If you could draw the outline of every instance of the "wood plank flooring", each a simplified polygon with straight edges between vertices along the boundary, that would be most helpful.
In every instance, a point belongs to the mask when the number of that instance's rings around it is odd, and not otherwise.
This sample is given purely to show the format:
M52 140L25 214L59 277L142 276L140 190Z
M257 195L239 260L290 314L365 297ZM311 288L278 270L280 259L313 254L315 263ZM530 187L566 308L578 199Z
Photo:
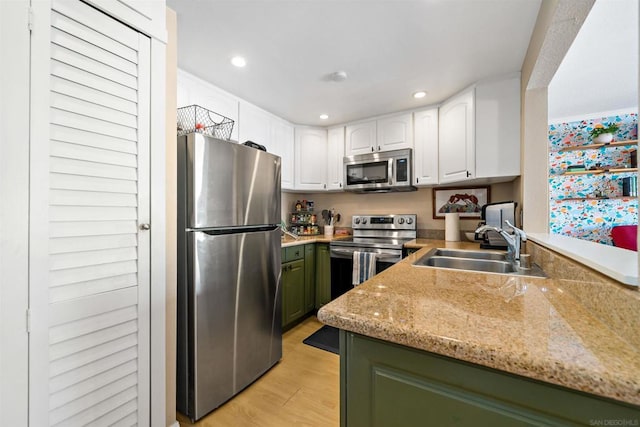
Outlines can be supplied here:
M303 344L303 340L321 327L322 323L312 316L283 335L283 356L281 361L262 377L234 398L196 423L191 425L187 417L177 414L181 426L208 427L237 427L252 426L259 427L310 426L327 427L339 425L339 356L332 353Z

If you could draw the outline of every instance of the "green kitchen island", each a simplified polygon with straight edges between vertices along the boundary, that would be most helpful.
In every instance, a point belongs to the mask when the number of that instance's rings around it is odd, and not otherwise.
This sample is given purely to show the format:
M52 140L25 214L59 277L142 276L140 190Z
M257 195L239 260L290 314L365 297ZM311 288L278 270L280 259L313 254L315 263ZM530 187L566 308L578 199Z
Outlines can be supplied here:
M564 281L418 267L410 265L429 249L424 248L320 309L318 319L340 329L341 387L341 426L416 426L615 425L640 426L640 350L616 333L562 288ZM451 245L441 241L434 241L432 247Z

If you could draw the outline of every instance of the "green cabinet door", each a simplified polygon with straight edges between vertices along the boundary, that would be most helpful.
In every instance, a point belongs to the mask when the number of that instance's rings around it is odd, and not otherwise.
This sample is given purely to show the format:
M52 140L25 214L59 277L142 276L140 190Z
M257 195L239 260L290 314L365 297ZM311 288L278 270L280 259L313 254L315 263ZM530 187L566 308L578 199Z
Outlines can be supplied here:
M305 294L304 283L305 279L304 272L304 259L283 263L282 266L282 323L283 327L293 322L301 317L305 314Z
M591 395L422 351L340 330L341 423L342 427L397 426L409 427L416 426L557 426L604 425L612 420L632 420L635 424L640 418L640 407Z
M305 293L305 301L304 312L306 314L314 310L315 304L315 253L315 244L307 244L304 248L304 259L305 281L304 285Z
M330 253L329 244L319 243L316 246L315 281L315 308L317 309L331 301L331 286Z

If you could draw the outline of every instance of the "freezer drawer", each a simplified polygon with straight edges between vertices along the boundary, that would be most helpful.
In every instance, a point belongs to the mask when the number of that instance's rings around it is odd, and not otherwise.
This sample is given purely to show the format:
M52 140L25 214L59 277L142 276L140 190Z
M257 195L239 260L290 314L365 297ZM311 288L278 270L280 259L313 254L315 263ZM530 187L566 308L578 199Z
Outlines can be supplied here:
M281 193L280 183L281 165L280 157L266 152L231 142L219 140L195 133L178 138L178 175L179 209L184 210L178 214L184 216L184 228L196 229L205 228L242 226L280 223Z
M178 409L194 419L198 419L219 406L255 380L281 359L282 353L281 330L280 273L280 229L268 231L234 234L213 235L197 231L184 233L187 248L186 267L182 272L184 280L179 280L179 294L178 309L179 351L183 353L178 362Z

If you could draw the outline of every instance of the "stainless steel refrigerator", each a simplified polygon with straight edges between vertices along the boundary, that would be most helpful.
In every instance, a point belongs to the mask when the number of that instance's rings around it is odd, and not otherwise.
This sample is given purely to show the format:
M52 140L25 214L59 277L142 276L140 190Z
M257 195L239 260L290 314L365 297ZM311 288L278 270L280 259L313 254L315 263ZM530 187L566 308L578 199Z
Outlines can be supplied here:
M253 382L280 360L282 354L280 286L281 253L280 248L280 158L264 151L194 133L179 137L177 142L178 184L178 288L177 410L194 420L199 419L225 402Z

